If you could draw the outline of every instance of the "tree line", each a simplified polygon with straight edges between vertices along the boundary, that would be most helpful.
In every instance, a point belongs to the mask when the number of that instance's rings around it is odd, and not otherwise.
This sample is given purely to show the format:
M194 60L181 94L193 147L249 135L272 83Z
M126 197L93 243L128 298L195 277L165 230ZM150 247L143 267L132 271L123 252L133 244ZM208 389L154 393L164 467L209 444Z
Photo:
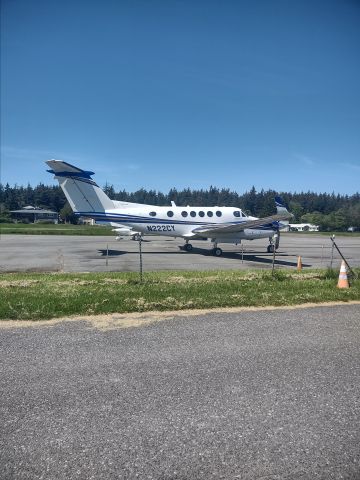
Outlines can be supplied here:
M274 198L278 192L271 190L256 191L255 187L242 194L224 188L220 189L211 185L209 189L193 190L189 188L181 190L173 188L166 194L153 190L140 189L134 192L116 191L112 185L106 184L104 190L110 198L116 200L164 206L173 201L180 206L192 205L201 206L232 206L242 208L245 212L258 217L270 215L275 212ZM280 194L289 210L294 216L292 223L304 222L318 224L322 230L344 230L351 226L360 228L360 193L349 195L307 192L296 193L282 192ZM16 186L4 185L0 183L0 218L2 222L10 220L9 212L30 205L37 207L50 209L60 213L63 219L69 221L76 221L60 187L41 184L34 186Z

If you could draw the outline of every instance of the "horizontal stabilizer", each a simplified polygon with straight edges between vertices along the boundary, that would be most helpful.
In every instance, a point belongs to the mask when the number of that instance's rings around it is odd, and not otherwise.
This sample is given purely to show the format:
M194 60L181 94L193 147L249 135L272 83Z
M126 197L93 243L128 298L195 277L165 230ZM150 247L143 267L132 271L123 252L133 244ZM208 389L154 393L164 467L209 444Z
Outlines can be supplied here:
M61 160L50 160L46 162L51 168L51 170L47 170L48 172L53 174L58 177L73 178L79 179L83 181L89 180L95 185L97 184L91 179L91 175L94 175L94 172L88 171L83 170L68 163Z
M94 172L81 169L61 160L50 160L46 162L51 169L47 172L54 174L60 185L73 211L82 216L86 216L91 218L91 213L99 213L103 212L107 209L114 209L114 203L96 183L91 177Z

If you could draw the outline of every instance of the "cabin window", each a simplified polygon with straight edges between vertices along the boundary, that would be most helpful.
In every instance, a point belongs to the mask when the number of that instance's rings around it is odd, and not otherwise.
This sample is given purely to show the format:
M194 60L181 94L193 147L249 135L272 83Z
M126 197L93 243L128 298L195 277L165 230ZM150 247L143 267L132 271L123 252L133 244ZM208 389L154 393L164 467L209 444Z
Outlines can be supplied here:
M200 217L204 217L205 216L205 212L203 211L199 211L199 213L198 213Z
M216 211L216 215L217 217L221 217L222 216L222 212L220 211Z
M154 217L155 215L156 217L156 212L155 211L151 211L149 214L149 215Z
M173 217L174 214L173 211L168 211L167 214L168 217Z
M213 212L212 211L208 211L207 214L208 217L212 217L213 216Z
M195 211L191 211L190 214L191 217L195 217L196 216L196 212Z
M188 216L188 212L186 211L182 211L181 214L183 217L187 217Z
M234 217L240 217L241 215L240 216L240 211L234 211L233 213Z

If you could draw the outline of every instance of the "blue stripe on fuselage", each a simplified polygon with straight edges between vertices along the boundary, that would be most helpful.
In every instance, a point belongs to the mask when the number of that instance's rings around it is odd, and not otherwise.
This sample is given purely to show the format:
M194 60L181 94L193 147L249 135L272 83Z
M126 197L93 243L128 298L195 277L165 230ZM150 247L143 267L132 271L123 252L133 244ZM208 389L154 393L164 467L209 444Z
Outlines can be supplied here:
M196 226L197 225L210 225L217 226L221 225L220 223L197 221L166 219L161 219L154 217L142 217L134 215L112 213L96 212L75 212L76 215L81 216L94 218L98 220L112 222L124 223L163 224L173 224L182 225L187 224ZM246 228L250 230L269 230L273 231L279 229L280 225L278 221L274 221L274 222L262 225ZM239 221L237 222L230 222L228 223L240 225L246 221Z
M76 215L81 216L95 218L104 221L123 223L127 223L162 224L176 224L181 225L185 224L198 225L218 225L218 224L211 222L190 221L186 221L166 219L161 219L154 217L142 217L131 215L106 213L100 212L75 212Z

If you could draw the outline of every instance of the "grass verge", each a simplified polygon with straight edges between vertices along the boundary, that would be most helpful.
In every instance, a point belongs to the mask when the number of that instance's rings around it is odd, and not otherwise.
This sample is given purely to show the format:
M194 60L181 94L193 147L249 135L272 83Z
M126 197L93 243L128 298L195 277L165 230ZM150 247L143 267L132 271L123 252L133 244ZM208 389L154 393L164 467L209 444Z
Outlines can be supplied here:
M296 235L301 236L305 235L310 236L315 236L317 235L329 237L335 236L336 237L358 237L360 236L360 232L358 231L354 232L334 231L328 232L322 231L318 231L312 232L308 231L296 232L292 231L290 232L282 232L282 236L284 233L286 234L290 233Z
M350 289L337 289L337 275L323 270L315 270L303 272L290 272L277 270L274 275L267 271L256 271L160 272L146 273L141 284L136 273L47 274L0 274L0 319L37 320L78 315L92 315L97 314L194 309L204 309L224 307L271 306L287 306L308 303L360 300L360 280L354 280Z
M93 235L114 236L114 232L112 232L111 227L104 225L91 225L51 224L43 224L39 223L35 224L23 224L19 223L17 224L0 224L0 234L15 234L38 235Z

